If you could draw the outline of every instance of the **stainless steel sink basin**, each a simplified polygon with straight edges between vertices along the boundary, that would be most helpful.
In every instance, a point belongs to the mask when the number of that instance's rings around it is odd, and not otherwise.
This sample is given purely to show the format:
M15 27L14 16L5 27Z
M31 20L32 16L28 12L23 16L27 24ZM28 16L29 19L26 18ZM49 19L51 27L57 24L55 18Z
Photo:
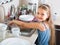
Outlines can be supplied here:
M21 35L26 36L30 36L36 31L33 29L24 29L22 30L21 31Z
M35 31L34 29L20 29L21 35L24 36L28 36L28 37L32 35ZM10 30L11 32L11 27L9 25L7 30Z

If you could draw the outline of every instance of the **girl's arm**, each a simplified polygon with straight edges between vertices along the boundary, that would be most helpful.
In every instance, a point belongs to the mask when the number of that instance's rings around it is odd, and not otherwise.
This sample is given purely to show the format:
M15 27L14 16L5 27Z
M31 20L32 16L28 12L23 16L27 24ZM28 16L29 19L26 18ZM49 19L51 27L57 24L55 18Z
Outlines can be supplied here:
M44 31L45 29L45 27L41 24L43 23L31 22L29 23L16 20L11 21L9 24L12 24L13 23L23 27L29 28L38 29L41 31Z

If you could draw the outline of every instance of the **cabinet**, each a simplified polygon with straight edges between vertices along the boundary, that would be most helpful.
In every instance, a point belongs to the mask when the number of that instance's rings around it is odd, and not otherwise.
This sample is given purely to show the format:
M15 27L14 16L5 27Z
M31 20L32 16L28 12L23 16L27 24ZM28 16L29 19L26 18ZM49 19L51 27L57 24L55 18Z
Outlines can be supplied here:
M56 45L60 45L60 25L55 25L56 30L55 28L56 36Z

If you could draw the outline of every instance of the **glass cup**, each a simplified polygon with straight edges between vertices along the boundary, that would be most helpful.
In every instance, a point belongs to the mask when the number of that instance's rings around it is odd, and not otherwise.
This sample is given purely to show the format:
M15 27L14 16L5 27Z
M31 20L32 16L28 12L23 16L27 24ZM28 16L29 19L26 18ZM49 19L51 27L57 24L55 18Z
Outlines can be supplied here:
M6 36L6 32L8 32L1 27L0 28L0 37L1 41L3 38L4 40Z
M7 30L5 29L7 29L7 25L3 23L0 23L0 41L4 39L5 39Z
M21 33L20 30L20 28L18 27L12 27L11 32L12 30L12 35L15 37L19 37Z

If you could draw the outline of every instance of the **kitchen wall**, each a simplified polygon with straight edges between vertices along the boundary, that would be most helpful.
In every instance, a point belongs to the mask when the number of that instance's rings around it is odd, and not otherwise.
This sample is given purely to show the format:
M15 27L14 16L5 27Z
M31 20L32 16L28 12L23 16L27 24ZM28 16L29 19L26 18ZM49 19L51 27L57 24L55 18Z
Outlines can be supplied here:
M28 4L29 1L33 3L37 1L27 0L19 0L22 2L19 4L23 5L24 4ZM40 3L45 3L49 1L46 0L38 0L38 5L42 4Z
M59 3L60 5L60 0L47 0L48 2L46 3L50 4L50 5L52 9L52 13L54 19L55 17L54 21L54 24L59 25L60 25L60 8Z
M20 0L21 2L20 1L20 6L23 5L27 5L28 4L27 0Z
M28 4L28 2L34 3L38 1L35 0L21 0L21 4Z

